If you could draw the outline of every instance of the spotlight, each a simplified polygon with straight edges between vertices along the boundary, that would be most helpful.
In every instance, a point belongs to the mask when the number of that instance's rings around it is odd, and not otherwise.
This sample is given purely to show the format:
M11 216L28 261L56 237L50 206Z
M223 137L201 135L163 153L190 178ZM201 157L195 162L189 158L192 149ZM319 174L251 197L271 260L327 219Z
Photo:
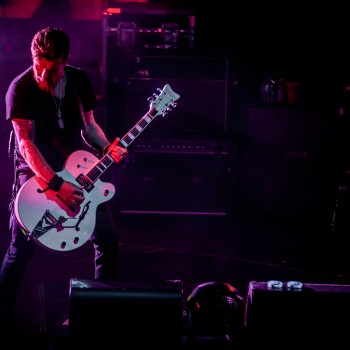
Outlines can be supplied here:
M186 314L188 325L190 338L204 338L223 339L230 342L238 341L243 334L244 328L244 318L245 300L238 293L237 289L225 282L211 281L199 285L191 292L186 301Z

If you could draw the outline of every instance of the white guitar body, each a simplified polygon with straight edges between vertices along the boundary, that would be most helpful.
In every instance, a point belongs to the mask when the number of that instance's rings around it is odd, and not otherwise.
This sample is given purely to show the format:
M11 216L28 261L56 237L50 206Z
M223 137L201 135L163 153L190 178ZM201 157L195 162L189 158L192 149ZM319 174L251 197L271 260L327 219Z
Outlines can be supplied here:
M71 207L65 203L58 197L56 192L46 189L47 185L39 176L34 176L27 181L20 189L15 202L15 213L18 220L25 231L31 233L38 243L50 249L57 251L69 251L78 248L88 241L94 230L96 221L96 212L97 208L100 204L113 198L115 191L114 185L110 183L105 183L98 179L94 184L93 189L84 193L85 199L83 203L78 207ZM98 161L97 157L86 151L80 150L73 153L67 158L64 169L57 174L65 180L79 185L75 179L81 174L86 174L94 164Z
M101 182L100 177L114 162L109 151L100 159L87 151L79 150L71 154L67 159L63 170L57 174L64 179L83 187L85 200L79 207L73 207L59 196L59 192L52 191L40 177L36 176L29 179L20 189L17 194L14 205L14 211L17 219L26 235L40 245L51 250L64 252L77 249L89 240L95 228L97 207L102 203L111 199L115 193L115 188L113 184ZM162 90L158 89L159 94L154 94L150 100L150 109L138 122L135 126L128 131L119 141L120 146L127 148L146 127L159 115L165 116L177 104L173 103L181 97L170 88L167 83Z

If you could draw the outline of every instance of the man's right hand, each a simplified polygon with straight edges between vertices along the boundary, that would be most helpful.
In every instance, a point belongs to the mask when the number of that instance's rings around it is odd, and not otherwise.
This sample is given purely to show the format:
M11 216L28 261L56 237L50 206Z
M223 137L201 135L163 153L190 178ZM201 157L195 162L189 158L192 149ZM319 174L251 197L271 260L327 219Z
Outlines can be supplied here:
M59 191L60 194L63 199L74 206L79 205L85 200L84 191L83 187L80 187L68 181L64 181Z

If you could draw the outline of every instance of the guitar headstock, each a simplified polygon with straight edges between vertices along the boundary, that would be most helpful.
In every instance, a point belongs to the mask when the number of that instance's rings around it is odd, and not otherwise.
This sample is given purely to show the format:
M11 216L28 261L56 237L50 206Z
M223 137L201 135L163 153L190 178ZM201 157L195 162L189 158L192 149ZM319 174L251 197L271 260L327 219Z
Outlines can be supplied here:
M150 103L150 110L155 112L154 117L160 115L164 117L174 108L177 106L176 102L180 97L180 95L173 91L169 84L167 84L162 88L164 89L157 88L158 93L153 93L153 97L147 98Z

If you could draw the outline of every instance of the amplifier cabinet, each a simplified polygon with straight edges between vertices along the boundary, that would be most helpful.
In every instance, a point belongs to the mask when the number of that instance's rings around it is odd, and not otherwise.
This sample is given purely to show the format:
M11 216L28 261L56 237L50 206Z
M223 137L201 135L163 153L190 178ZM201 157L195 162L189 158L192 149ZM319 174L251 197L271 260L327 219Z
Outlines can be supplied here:
M169 84L172 89L181 96L176 103L176 107L165 117L160 117L149 125L145 135L159 135L163 136L168 135L180 135L183 133L191 133L200 135L213 136L226 131L226 81L214 80L192 80L188 79L184 80L165 78L147 80L133 79L129 81L127 86L126 113L128 117L126 120L127 125L133 125L145 114L147 107L147 98L157 92L157 88L163 88L165 84Z
M161 117L151 123L144 132L143 137L181 137L185 134L214 137L226 131L227 117L228 61L226 57L157 56L140 55L140 56L127 55L109 47L108 51L109 55L115 57L109 59L104 83L105 87L106 113L107 129L113 138L117 135L123 135L143 116L149 111L150 107L147 99L158 92L158 88L162 89L167 83L181 98L176 102L177 106L165 119Z
M224 216L230 211L232 196L233 186L231 156L226 154L190 154L178 152L180 153L154 153L150 152L144 153L139 152L129 153L121 168L117 168L115 172L115 179L117 195L115 200L118 210L122 214L175 214Z
M336 175L336 160L340 158L336 152L337 127L334 115L328 111L324 111L316 109L268 108L245 108L240 116L237 152L238 172L238 184L241 205L245 210L260 211L303 212L320 212L329 210L333 194Z
M183 295L182 282L178 280L153 282L116 282L100 281L72 278L70 284L69 336L72 343L80 346L84 344L89 348L93 345L97 345L102 348L119 348L127 342L128 346L142 345L141 349L151 345L180 344L183 329Z
M246 299L245 322L248 349L266 348L278 346L284 349L341 349L342 345L348 343L348 333L350 326L350 285L328 284L318 284L304 283L301 290L289 290L285 283L282 289L275 289L268 286L268 282L261 282L251 281L249 284L248 295Z

